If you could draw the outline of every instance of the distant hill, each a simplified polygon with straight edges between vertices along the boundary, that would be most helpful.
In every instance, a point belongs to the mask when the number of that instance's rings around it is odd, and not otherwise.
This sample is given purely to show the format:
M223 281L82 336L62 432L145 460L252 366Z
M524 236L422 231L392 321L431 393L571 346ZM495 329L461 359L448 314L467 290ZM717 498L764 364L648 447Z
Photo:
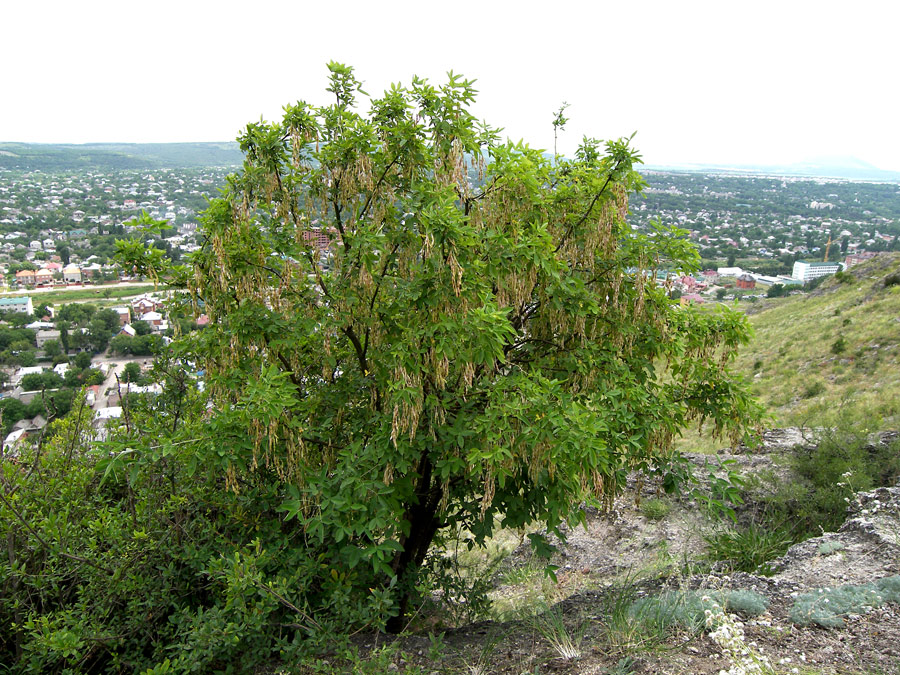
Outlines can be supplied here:
M736 165L694 164L672 165L667 166L647 165L647 169L666 171L682 171L706 173L718 173L742 175L755 174L774 176L785 176L835 178L856 181L900 182L900 172L884 170L852 157L821 157L788 165Z
M52 171L178 168L222 166L239 166L244 160L237 143L232 142L216 143L161 143L139 144L124 143L60 144L0 143L0 167L10 169Z

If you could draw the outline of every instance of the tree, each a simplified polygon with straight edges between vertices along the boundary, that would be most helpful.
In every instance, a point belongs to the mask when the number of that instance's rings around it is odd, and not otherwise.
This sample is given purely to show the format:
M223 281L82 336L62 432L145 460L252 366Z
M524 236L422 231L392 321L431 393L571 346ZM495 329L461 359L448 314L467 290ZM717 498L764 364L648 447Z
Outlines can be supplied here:
M788 294L788 289L782 284L773 284L767 289L766 296L769 298L773 298L782 297Z
M66 321L60 321L56 324L60 332L60 343L62 347L64 353L68 353L70 348L69 335L68 328L69 330L69 323Z
M137 383L141 377L141 369L139 364L135 362L130 362L124 365L121 381L128 383Z
M146 321L142 320L137 320L132 322L132 327L135 331L137 336L145 336L151 334L152 330L152 326Z
M92 360L92 356L90 352L79 352L72 360L72 362L77 369L82 370L89 368Z
M213 406L197 425L209 440L197 443L198 431L182 426L203 467L218 467L233 490L267 489L279 495L285 528L294 522L306 559L329 561L318 586L341 589L341 605L378 607L392 631L401 628L417 583L445 560L432 547L463 531L470 546L482 545L498 525L520 528L538 522L560 537L563 525L583 518L583 503L610 503L630 469L665 473L672 460L670 441L687 423L708 420L716 431L741 437L756 408L724 364L748 335L745 318L726 308L712 312L675 307L653 273L657 263L692 273L700 259L681 231L656 224L650 237L627 225L628 195L644 185L633 166L640 160L626 139L601 144L586 137L573 160L552 161L525 144L501 143L495 130L478 123L468 110L475 94L472 83L451 74L441 88L415 78L410 88L396 86L373 102L369 117L355 111L359 85L350 68L330 63L331 106L288 105L282 123L251 123L240 139L246 165L202 217L207 245L192 257L193 269L173 268L172 282L185 284L211 320L206 330L183 339L192 361L204 370ZM117 248L124 267L146 275L161 259L127 240ZM551 550L544 535L530 535L539 553Z
M59 340L52 339L45 342L43 347L44 349L45 355L51 358L56 358L62 354L62 350L61 345Z

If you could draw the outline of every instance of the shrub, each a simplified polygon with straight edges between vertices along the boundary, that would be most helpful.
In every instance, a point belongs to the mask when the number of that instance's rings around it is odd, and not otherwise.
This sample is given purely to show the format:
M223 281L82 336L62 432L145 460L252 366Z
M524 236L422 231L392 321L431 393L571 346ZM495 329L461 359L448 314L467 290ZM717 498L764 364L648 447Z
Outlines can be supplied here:
M884 287L887 288L898 285L900 285L900 273L895 273L887 276L884 280Z
M791 534L794 541L801 541L824 531L834 531L845 521L847 508L847 500L854 492L894 484L900 475L900 440L887 444L869 444L864 434L834 432L824 436L815 447L795 447L787 457L797 477L790 481L774 479L754 482L752 495L747 500L759 504L761 513L758 519L770 522L791 523Z
M839 336L832 344L830 349L833 354L838 355L843 353L846 349L847 344L845 339L843 336Z
M803 626L815 624L825 628L836 628L842 626L844 617L850 614L859 614L881 606L886 602L900 602L900 576L893 576L863 585L849 585L831 588L824 588L798 596L791 608L789 616L793 623Z
M257 483L244 483L240 494L224 489L224 477L197 463L196 455L180 443L140 454L114 440L102 451L92 449L92 412L79 397L70 418L52 423L40 450L23 449L19 463L1 462L0 538L6 543L0 560L0 661L16 672L249 672L278 654L278 644L289 655L319 642L315 634L331 644L344 625L367 623L372 615L357 612L343 615L343 622L332 622L345 605L339 603L349 579L330 577L325 592L338 603L338 614L315 618L296 600L296 588L311 588L322 561L296 554L282 530L276 507L277 494ZM170 425L175 413L203 409L199 397L188 397L189 403L163 411L156 423ZM143 433L160 438L154 419L134 414L129 422ZM368 608L383 614L383 595L370 594Z
M825 385L819 381L813 381L806 384L802 393L802 397L806 399L812 398L821 394L826 390Z
M765 612L768 607L768 599L754 591L744 589L724 591L708 590L671 591L635 601L628 610L633 618L652 618L667 630L677 625L692 631L700 631L705 625L707 604L703 602L703 597L708 597L729 611L738 613L745 617L757 616Z
M844 284L847 283L851 283L854 281L854 277L850 273L843 271L837 271L834 276L838 283Z

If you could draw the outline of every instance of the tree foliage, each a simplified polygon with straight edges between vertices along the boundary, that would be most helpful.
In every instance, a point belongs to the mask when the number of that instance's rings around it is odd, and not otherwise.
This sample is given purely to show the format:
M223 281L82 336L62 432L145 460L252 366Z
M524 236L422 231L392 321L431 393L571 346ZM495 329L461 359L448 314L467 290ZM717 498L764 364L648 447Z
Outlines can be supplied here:
M282 485L284 518L296 521L312 554L323 555L358 595L396 586L394 612L401 618L418 572L444 535L464 531L474 545L482 544L497 525L520 528L538 521L556 535L565 522L580 519L585 499L608 504L630 470L662 471L670 458L670 440L689 422L710 420L717 431L740 435L755 409L726 366L736 347L748 338L745 320L726 309L714 313L674 307L653 274L661 260L690 272L700 260L681 232L658 225L649 237L627 225L628 195L644 185L633 166L640 160L625 139L602 144L585 137L574 159L555 162L522 143L499 142L497 131L478 122L468 110L476 95L472 83L452 74L440 88L416 78L410 87L393 86L363 115L356 109L360 86L351 69L331 63L330 87L335 102L319 108L303 102L287 106L281 123L250 123L240 140L246 164L204 216L207 245L194 258L188 287L212 322L197 343L214 404L210 426L218 439L216 460L234 488L261 479ZM547 551L543 536L532 535L536 549Z

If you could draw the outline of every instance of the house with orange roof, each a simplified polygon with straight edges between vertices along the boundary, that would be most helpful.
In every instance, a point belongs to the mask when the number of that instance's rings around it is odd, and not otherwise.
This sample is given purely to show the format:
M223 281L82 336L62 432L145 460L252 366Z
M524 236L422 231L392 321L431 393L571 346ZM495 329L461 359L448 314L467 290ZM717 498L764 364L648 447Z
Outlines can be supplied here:
M20 287L33 287L35 284L35 272L32 270L21 270L16 273L16 284Z

